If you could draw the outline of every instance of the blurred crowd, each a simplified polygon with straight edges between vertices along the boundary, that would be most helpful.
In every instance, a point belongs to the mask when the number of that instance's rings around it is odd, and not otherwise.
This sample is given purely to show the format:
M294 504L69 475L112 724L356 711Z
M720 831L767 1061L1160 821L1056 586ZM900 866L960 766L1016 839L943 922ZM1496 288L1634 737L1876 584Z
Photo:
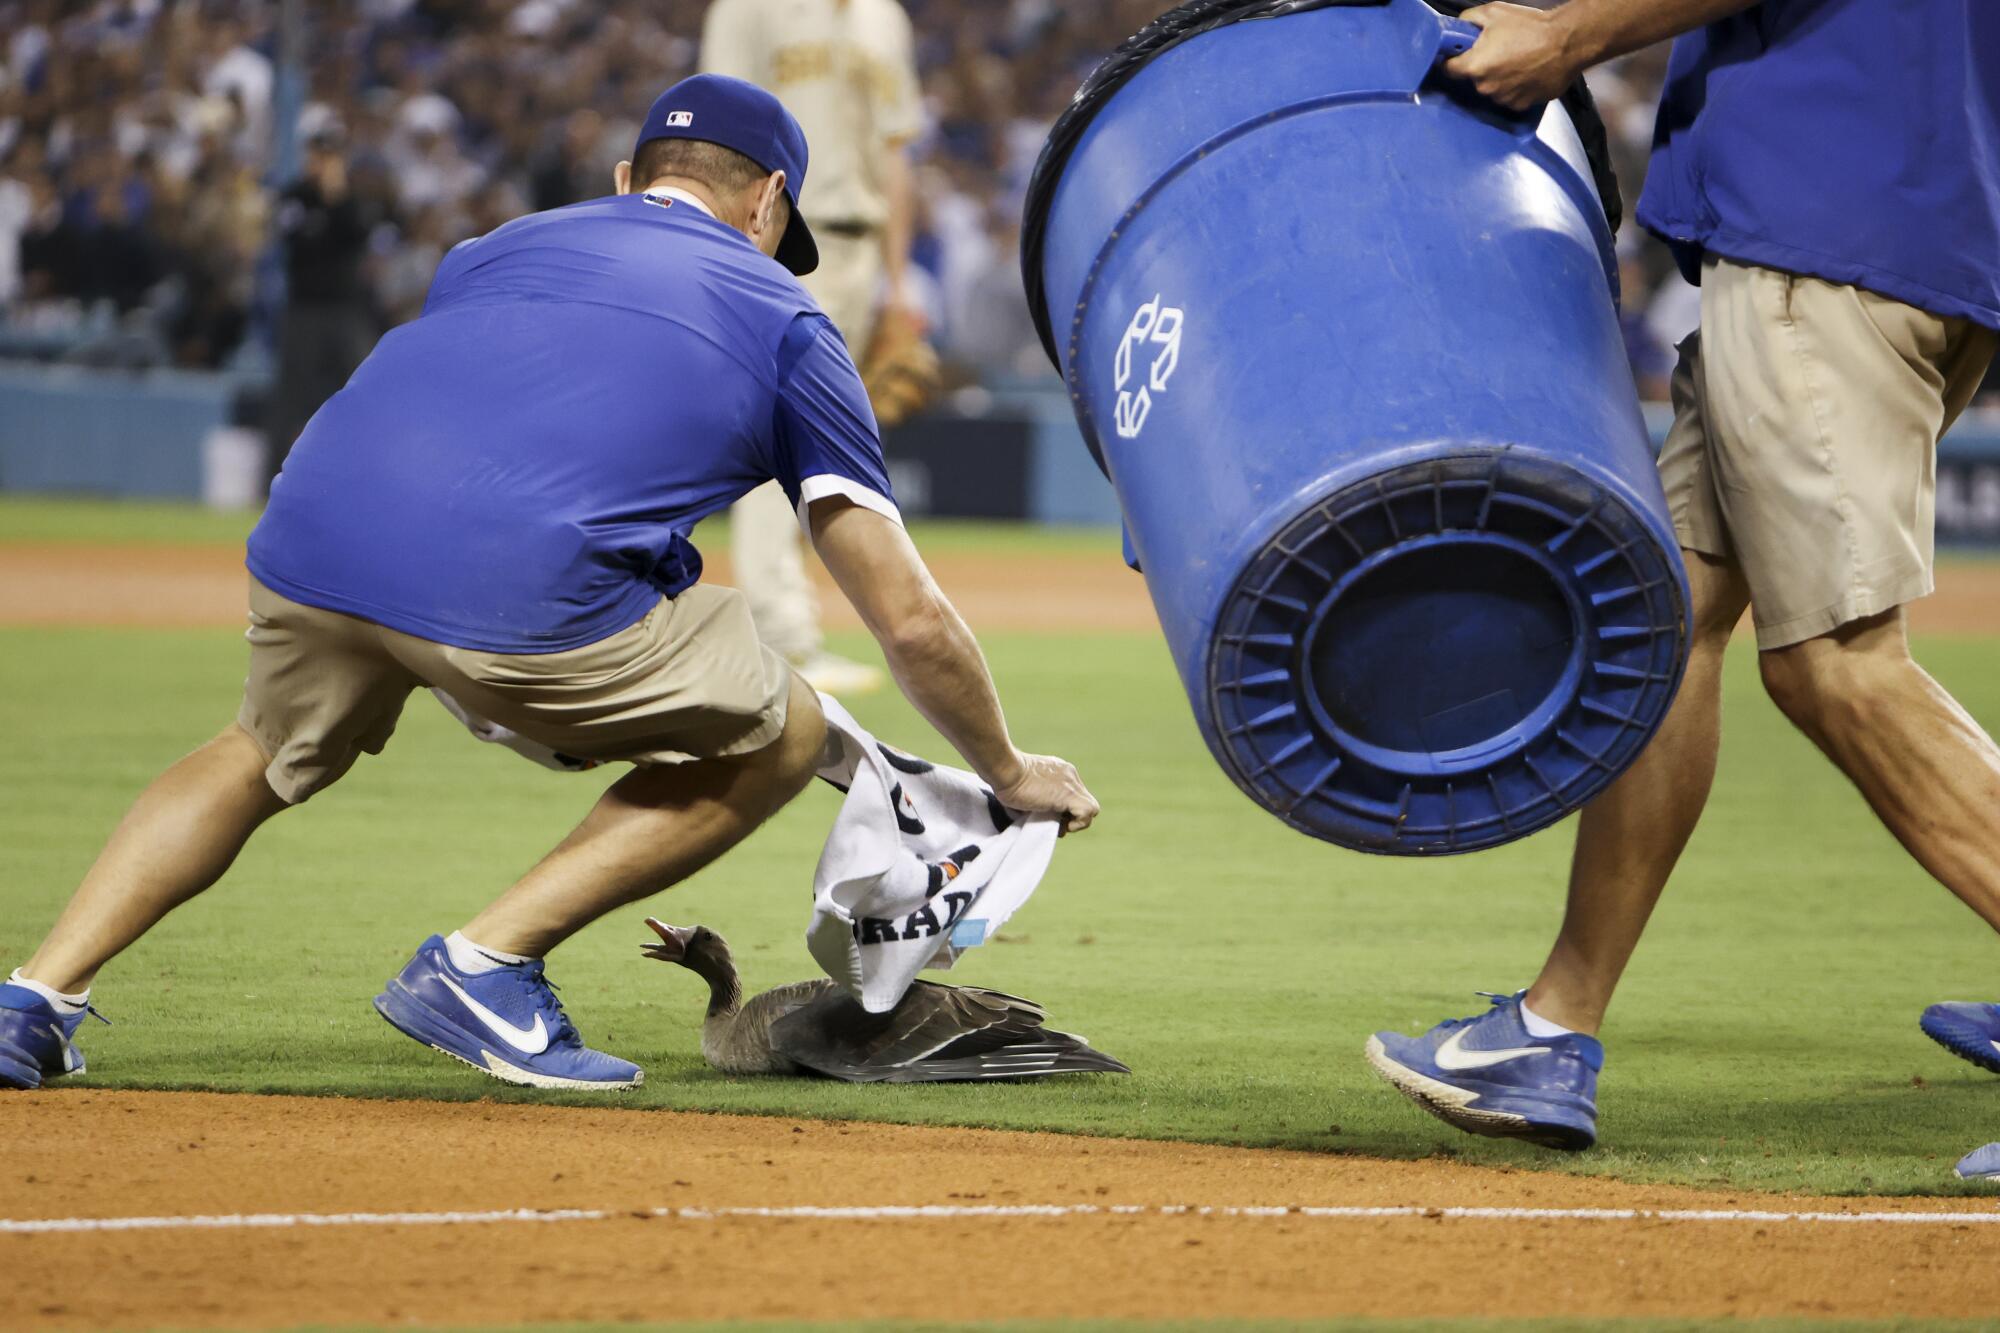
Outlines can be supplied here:
M290 249L292 300L333 302L360 339L416 314L436 263L450 245L520 214L602 194L652 96L694 68L704 0L304 0L303 87L289 92L274 0L0 0L0 348L127 363L214 367L267 362L276 345ZM1022 194L1048 127L1099 57L1161 10L1165 0L906 0L918 33L928 126L916 146L920 207L916 279L940 347L960 366L986 376L1047 374L1021 294L1017 261ZM1628 224L1623 240L1627 338L1647 396L1663 396L1673 343L1695 322L1694 297L1658 247ZM1637 56L1592 74L1630 201L1640 183L1665 53ZM296 152L282 165L276 148L288 105L300 105Z

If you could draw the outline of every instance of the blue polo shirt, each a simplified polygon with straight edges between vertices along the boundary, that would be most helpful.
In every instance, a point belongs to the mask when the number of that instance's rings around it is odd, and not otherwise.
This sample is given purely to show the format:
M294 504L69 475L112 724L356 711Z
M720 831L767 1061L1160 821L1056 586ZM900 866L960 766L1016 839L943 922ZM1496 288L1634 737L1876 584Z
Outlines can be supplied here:
M607 198L522 218L452 250L439 267L421 317L392 331L299 436L248 546L248 568L262 583L287 597L453 646L519 655L580 647L623 629L699 579L702 561L687 536L696 523L768 480L777 479L796 506L836 493L895 517L875 419L842 338L791 274L686 197L647 194Z
M2000 0L1764 0L1761 4L1681 38L1674 46L1638 218L1674 246L1684 274L1696 282L1703 253L1865 288L1932 312L2000 328Z

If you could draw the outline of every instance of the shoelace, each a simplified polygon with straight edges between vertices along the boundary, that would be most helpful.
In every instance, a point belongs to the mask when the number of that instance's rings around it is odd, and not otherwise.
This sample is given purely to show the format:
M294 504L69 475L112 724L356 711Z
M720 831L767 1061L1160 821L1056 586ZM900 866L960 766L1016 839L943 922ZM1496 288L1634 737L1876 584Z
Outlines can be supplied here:
M548 1021L551 1045L580 1045L580 1036L568 1018L555 992L560 988L546 977L543 963L538 960L530 965L527 974L530 990L536 1010Z
M1481 1021L1491 1015L1492 1007L1486 1013L1471 1015L1446 1021L1438 1025L1439 1030L1449 1031ZM1474 993L1490 1001L1493 1008L1497 1008L1502 1002L1515 998L1511 995L1480 991Z

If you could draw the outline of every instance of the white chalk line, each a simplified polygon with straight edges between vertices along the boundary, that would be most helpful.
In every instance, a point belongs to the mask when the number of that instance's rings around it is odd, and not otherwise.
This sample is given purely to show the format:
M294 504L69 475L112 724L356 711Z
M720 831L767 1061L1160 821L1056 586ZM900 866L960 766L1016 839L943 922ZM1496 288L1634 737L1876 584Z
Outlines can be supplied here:
M1019 1218L1138 1217L1296 1218L1322 1220L1355 1220L1417 1218L1449 1220L1600 1222L1725 1222L1772 1224L2000 1225L2000 1211L1833 1212L1724 1209L1527 1208L1521 1207L1095 1205L994 1205L700 1207L404 1212L291 1213L22 1219L0 1219L0 1234L469 1225L473 1224L593 1222L632 1219L712 1222L742 1219L832 1221L963 1220Z

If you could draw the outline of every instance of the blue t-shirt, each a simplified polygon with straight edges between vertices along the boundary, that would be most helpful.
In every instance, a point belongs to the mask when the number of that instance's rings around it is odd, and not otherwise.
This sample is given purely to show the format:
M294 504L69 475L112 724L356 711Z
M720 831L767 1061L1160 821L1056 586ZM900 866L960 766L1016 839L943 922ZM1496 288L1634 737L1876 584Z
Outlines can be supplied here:
M697 522L774 478L796 505L835 492L895 516L876 423L848 349L800 283L742 235L684 200L633 194L526 216L452 250L440 265L421 317L388 333L344 388L316 413L290 454L247 549L250 572L281 595L449 645L505 653L546 653L582 646L625 628L700 578L700 557L686 537Z
M1869 289L1923 309L2000 328L2000 0L1764 0L1761 5L1682 37L1674 47L1638 218L1673 245L1684 274L1697 281L1702 252Z

